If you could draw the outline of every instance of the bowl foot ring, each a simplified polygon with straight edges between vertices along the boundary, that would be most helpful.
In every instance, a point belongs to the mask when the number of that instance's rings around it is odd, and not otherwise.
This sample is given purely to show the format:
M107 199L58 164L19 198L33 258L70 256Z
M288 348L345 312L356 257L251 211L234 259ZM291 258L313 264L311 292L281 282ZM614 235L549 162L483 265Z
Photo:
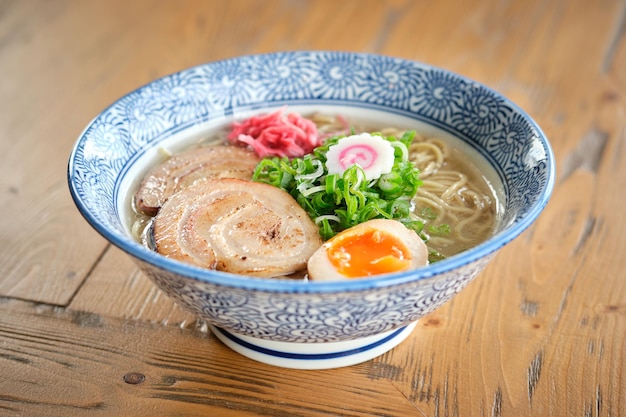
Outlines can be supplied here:
M335 368L353 365L367 361L381 355L395 347L407 338L416 326L416 321L404 327L376 335L349 341L322 343L299 343L271 341L238 334L210 325L211 330L219 340L236 352L256 361L276 366L295 369L324 369Z

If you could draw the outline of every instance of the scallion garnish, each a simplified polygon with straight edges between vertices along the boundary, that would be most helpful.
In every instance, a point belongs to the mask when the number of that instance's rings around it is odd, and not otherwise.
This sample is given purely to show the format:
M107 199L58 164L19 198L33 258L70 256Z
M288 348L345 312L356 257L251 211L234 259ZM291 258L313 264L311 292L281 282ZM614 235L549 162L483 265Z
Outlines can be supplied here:
M312 153L300 158L275 157L263 159L257 166L253 176L253 180L270 184L289 192L319 226L322 238L326 240L345 229L375 218L396 219L420 234L423 228L423 223L411 216L412 207L411 202L421 184L419 177L419 171L408 158L408 149L415 135L414 131L408 131L400 138L373 133L362 137L364 146L374 147L373 141L368 143L367 136L374 137L378 142L382 139L389 142L393 149L393 163L390 170L385 167L376 178L368 178L364 169L357 162L348 166L341 173L329 174L327 166L327 154L329 149L339 143L346 136L339 136L329 139L321 146L314 149ZM356 142L352 138L351 147Z

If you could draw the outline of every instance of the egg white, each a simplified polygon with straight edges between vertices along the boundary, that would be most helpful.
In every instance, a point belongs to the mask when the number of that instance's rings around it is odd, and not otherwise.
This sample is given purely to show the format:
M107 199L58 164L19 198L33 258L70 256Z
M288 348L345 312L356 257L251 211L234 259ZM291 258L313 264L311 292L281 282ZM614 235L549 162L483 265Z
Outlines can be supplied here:
M408 249L411 255L411 263L410 270L428 264L428 250L426 245L417 233L407 228L401 223L395 220L381 219L375 219L363 223L341 232L342 237L347 234L356 235L364 231L373 229L382 231L393 236L405 245ZM331 262L328 256L327 249L332 246L330 242L326 242L319 248L315 251L308 261L307 266L309 279L316 281L336 281L354 279L359 279L355 277L348 277L339 272ZM367 257L367 252L362 255Z

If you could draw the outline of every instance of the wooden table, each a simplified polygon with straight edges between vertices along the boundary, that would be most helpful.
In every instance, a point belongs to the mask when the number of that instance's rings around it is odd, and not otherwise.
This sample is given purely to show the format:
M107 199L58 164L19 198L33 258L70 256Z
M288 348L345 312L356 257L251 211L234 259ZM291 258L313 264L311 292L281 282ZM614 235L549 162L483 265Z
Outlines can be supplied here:
M0 416L582 416L626 416L626 0L513 0L509 1L243 0L203 1L153 0L0 0ZM480 277L450 303L420 321L414 333L396 349L369 362L347 368L319 371L286 370L256 363L229 350L207 331L207 324L180 310L148 281L125 254L108 244L83 220L71 201L66 181L66 163L72 145L86 124L111 102L146 82L189 66L245 54L302 49L319 49L373 52L422 61L463 74L489 86L514 100L540 124L552 142L558 164L556 188L551 201L535 225L501 251Z

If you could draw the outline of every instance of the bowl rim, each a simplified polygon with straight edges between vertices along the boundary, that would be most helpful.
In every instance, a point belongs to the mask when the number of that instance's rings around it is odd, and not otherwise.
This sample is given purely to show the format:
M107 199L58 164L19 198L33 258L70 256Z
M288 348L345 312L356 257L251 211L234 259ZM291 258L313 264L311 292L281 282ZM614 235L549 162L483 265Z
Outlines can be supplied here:
M79 135L72 148L67 166L67 178L71 196L80 213L91 226L109 242L135 259L172 274L176 274L195 281L213 284L219 286L250 290L283 293L298 293L315 294L362 291L406 284L411 282L424 280L447 273L489 257L524 232L537 218L547 204L554 190L556 171L554 153L546 135L531 116L508 98L488 86L462 75L440 67L414 60L372 53L313 50L301 50L243 55L204 63L180 70L153 80L128 92L106 107L91 120ZM201 67L213 65L228 61L243 60L258 57L284 55L293 53L326 54L330 53L363 57L375 57L398 60L441 72L447 75L474 85L489 92L503 101L526 120L536 131L545 151L547 181L539 197L523 217L483 242L470 249L433 264L413 270L353 280L326 282L252 277L197 267L168 258L146 248L128 236L122 237L112 232L93 215L80 198L73 179L74 165L77 152L82 139L87 131L99 117L120 101L163 79Z

